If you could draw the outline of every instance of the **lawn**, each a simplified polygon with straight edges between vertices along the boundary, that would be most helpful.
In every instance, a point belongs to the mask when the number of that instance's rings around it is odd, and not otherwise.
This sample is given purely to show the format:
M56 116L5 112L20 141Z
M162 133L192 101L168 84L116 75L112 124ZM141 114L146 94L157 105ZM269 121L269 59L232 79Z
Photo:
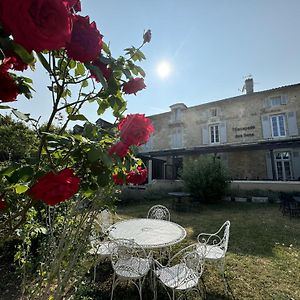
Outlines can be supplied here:
M215 267L209 265L205 267L204 278L208 299L300 299L300 219L292 219L282 215L278 208L278 204L259 204L224 202L217 204L195 205L187 212L176 212L170 208L171 220L185 227L187 231L187 236L184 241L173 248L174 253L185 246L196 242L197 235L201 232L214 232L227 220L231 220L231 227L228 251L226 258L226 275L229 288L229 295L225 294L222 278ZM107 259L101 262L97 268L96 282L92 283L93 272L87 273L87 278L73 295L73 299L83 299L87 300L98 299L110 299L110 295L112 279L112 269L110 263ZM134 218L145 217L149 208L153 205L160 204L170 207L169 199L164 201L155 201L133 204L119 205L117 212L123 218ZM121 284L116 290L114 299L138 299L138 292L132 285ZM147 281L143 289L143 300L153 299ZM158 299L168 299L164 291L160 286ZM190 295L187 299L198 299L195 295Z
M201 232L215 232L226 219L231 220L231 230L226 262L226 275L229 286L229 295L225 294L223 282L221 277L215 268L207 266L204 276L208 299L300 299L300 219L292 219L282 216L277 204L224 203L194 206L187 212L176 212L171 209L171 220L185 227L187 231L187 238L174 249L174 251L196 241L197 235ZM170 206L169 201L157 201L123 206L119 206L118 213L124 218L145 217L148 210L152 205L158 203ZM111 279L104 275L103 268L109 272L109 265L103 264L98 267L98 283L94 288L101 287L94 299L106 299L99 295L109 294L103 291L110 287ZM125 299L134 299L136 293L135 289L125 286L117 289L121 298ZM147 285L145 291L145 299L151 299L151 293L147 292ZM166 299L163 290L160 290L159 299Z

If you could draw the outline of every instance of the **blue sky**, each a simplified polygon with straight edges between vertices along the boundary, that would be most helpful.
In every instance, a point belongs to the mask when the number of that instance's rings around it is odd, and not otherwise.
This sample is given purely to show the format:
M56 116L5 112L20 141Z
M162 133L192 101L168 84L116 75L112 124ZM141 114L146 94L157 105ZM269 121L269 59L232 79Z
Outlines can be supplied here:
M89 15L91 20L95 21L106 42L110 42L112 52L115 57L122 54L124 48L133 45L138 46L142 40L143 30L152 29L152 41L143 48L147 60L141 64L147 74L145 81L147 88L136 95L127 96L129 113L143 113L150 115L168 111L169 106L177 102L184 102L188 107L229 97L240 95L246 75L252 74L254 81L254 90L259 91L300 82L300 0L294 0L225 0L138 0L116 1L82 0L82 15ZM29 112L35 117L41 116L45 121L50 111L51 96L45 89L47 77L44 71L39 69L32 74L37 92L32 100L20 99L13 106L24 112ZM169 77L162 79L157 75L156 68L161 61L168 61L172 66L172 71ZM98 118L96 111L97 107L92 105L82 111L93 123ZM109 121L114 121L109 113L103 117Z

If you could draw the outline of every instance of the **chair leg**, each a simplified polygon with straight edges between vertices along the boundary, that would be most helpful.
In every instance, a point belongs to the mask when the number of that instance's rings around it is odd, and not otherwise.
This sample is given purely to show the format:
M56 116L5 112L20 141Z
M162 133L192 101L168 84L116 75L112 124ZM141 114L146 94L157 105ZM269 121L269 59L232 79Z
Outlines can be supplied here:
M111 300L113 300L113 296L114 290L116 286L116 275L114 272L113 279L112 287L111 296Z
M141 300L142 300L142 281L140 277L138 280L138 282L139 288L138 288L140 299Z

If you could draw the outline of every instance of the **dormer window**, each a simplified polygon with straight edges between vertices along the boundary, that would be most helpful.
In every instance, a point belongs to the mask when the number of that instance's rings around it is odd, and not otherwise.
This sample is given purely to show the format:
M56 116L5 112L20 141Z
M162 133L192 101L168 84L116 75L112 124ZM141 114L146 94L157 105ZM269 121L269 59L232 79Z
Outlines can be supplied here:
M178 103L171 106L170 105L171 111L171 123L175 123L183 121L182 120L182 112L187 108L185 104L181 103Z

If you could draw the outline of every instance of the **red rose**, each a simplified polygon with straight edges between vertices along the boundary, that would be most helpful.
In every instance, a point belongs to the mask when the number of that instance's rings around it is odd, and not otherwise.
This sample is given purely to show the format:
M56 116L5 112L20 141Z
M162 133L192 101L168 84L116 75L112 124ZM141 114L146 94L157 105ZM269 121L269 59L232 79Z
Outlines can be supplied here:
M148 174L147 169L142 169L142 167L137 167L137 170L131 171L130 171L126 177L127 184L128 183L137 184L142 184L146 181L147 177Z
M102 73L105 79L107 80L111 77L112 73L112 69L108 67L108 65L103 63L99 60L97 60L92 62L92 65L98 67ZM99 81L95 73L91 70L91 77L94 78L98 83Z
M0 210L4 210L7 206L7 203L4 199L0 198Z
M146 86L143 78L137 78L139 77L131 79L128 82L124 83L123 88L123 92L126 94L132 94L132 93L136 95L136 91L137 92L145 88Z
M79 186L80 180L77 176L74 176L72 169L67 168L56 174L51 171L46 174L38 179L36 183L29 189L28 193L33 199L42 201L49 205L53 206L70 198L79 190Z
M66 0L68 3L70 7L70 8L74 9L75 12L77 12L81 11L81 4L80 0Z
M15 101L19 93L19 89L14 79L8 72L4 70L0 70L0 102L8 102Z
M125 144L121 141L111 146L108 151L109 155L116 154L120 157L123 157L127 155L129 146Z
M144 114L130 114L124 119L122 119L118 126L118 128L120 131L120 137L123 143L124 143L130 146L133 145L139 146L148 141L151 133L154 132L154 128L150 119L146 118Z
M120 177L119 174L113 174L112 176L113 180L116 185L122 185L126 182L124 182L124 178Z
M23 71L27 69L28 68L28 64L24 63L18 55L14 53L10 53L12 54L8 56L3 60L3 64L0 67L1 70L7 71L10 69L12 69L18 71Z
M2 10L0 20L5 29L12 34L15 41L30 51L34 50L38 52L46 49L49 50L55 50L64 47L71 37L71 16L67 2L60 0L1 0L1 6Z
M72 33L71 40L66 46L68 57L78 61L84 62L83 63L92 61L96 59L99 55L102 47L102 36L98 30L94 21L90 25L89 16L84 17L76 15L73 18L73 28Z

